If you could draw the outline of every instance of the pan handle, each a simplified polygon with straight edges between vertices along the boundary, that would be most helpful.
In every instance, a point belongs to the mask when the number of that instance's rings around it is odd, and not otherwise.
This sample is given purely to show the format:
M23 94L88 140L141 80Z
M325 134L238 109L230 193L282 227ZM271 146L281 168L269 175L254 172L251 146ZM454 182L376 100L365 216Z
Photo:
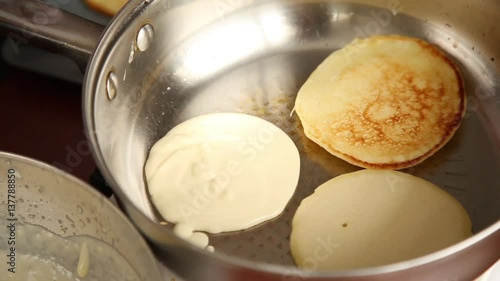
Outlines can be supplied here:
M6 35L6 40L17 52L20 44L31 44L45 49L52 52L64 55L75 61L81 70L85 70L87 64L98 43L104 27L98 24L62 10L58 5L56 1L48 1L53 4L52 6L38 0L0 0L0 31Z

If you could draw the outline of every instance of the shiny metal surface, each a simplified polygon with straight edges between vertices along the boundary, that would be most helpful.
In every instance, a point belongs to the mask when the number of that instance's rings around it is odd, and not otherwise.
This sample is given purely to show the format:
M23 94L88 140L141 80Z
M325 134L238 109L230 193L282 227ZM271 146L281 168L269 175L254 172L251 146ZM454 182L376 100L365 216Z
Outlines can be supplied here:
M137 1L128 5L109 29L92 62L85 90L85 116L96 158L135 222L158 248L159 255L183 275L194 280L348 280L400 280L470 280L499 258L500 236L500 183L498 146L500 138L500 99L496 93L500 88L498 69L500 31L494 28L495 20L500 14L499 4L494 1L461 1L461 8L447 1L391 1L365 1L371 4L328 1L188 1L184 2L152 1L132 10ZM293 265L288 246L291 219L298 204L320 184L334 176L358 169L327 153L304 137L300 124L295 115L290 116L297 90L316 66L330 53L356 38L375 34L399 34L423 38L437 45L450 55L463 71L469 102L467 117L455 138L443 149L423 164L405 171L430 180L444 188L461 202L471 215L475 233L485 231L464 243L427 257L391 266L353 272L319 273L302 272L287 266ZM244 112L265 118L285 130L293 139L301 151L302 170L298 190L284 213L275 220L245 231L210 237L217 253L212 257L177 240L169 231L160 229L144 219L140 212L156 222L160 221L149 201L143 176L143 167L150 146L175 125L189 118L212 112ZM146 51L138 49L135 35L146 21L155 31ZM111 70L122 80L117 85L115 100L110 102L105 93L106 77ZM481 243L477 243L478 236L484 238ZM191 270L194 262L198 270Z
M0 193L0 223L2 230L7 229L9 214L7 210L8 199L7 186L7 170L15 169L16 181L14 198L15 196L15 215L17 224L21 223L41 226L52 232L62 236L79 235L86 235L103 241L117 249L135 270L143 281L155 281L166 280L161 275L155 259L144 239L124 215L106 198L85 183L62 171L32 159L0 151L0 184L6 188ZM93 262L97 261L100 257L93 257ZM6 274L2 272L2 278Z
M29 43L69 57L77 63L81 70L85 70L88 61L95 48L103 30L102 26L91 21L79 17L60 9L55 1L47 1L53 5L48 5L42 1L24 0L6 0L0 2L0 30L5 34L8 41L15 50L20 45Z

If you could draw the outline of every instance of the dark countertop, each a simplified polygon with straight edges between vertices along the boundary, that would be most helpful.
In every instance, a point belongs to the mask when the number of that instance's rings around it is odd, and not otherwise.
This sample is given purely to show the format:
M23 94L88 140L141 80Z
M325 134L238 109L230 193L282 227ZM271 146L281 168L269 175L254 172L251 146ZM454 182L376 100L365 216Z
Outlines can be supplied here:
M37 159L67 171L87 182L95 168L95 164L90 153L89 146L84 134L81 106L81 85L63 81L11 67L0 60L0 94L1 98L0 107L0 150L14 153Z
M81 74L73 71L64 60L31 50L23 50L19 53L18 48L29 47L28 44L17 45L16 49L6 40L3 45L4 37L0 36L0 98L0 151L10 152L37 159L67 171L81 179L88 182L95 169L95 164L89 152L89 147L84 134L81 105L81 85L66 81L77 81L82 79ZM107 24L110 18L91 9L82 1L64 1L56 0L53 4L62 9L103 25ZM52 72L53 76L40 74L25 70L31 66L43 72ZM64 80L52 78L58 74L66 74L68 79ZM25 67L18 68L11 65L20 65Z

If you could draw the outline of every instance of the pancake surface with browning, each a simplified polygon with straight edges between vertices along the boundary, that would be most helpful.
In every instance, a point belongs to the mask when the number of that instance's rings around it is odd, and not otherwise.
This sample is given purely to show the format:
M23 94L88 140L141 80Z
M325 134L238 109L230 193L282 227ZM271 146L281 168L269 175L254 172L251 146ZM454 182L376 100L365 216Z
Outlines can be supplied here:
M458 128L465 112L465 96L461 74L456 66L437 48L420 39L398 36L375 36L364 39L355 39L352 43L333 53L319 65L301 88L296 98L295 109L302 123L306 136L334 155L352 164L367 168L390 169L401 169L416 165L435 153L449 141Z
M85 0L86 4L91 8L97 11L107 15L109 16L113 16L129 1L125 0Z

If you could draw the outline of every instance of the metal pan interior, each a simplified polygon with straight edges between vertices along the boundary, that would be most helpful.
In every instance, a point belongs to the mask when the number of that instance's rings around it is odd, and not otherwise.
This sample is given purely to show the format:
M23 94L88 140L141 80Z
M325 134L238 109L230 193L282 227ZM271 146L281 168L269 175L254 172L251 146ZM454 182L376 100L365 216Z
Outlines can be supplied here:
M189 118L213 112L240 112L256 115L272 122L284 130L293 139L301 154L301 174L297 190L283 214L276 219L245 231L211 236L211 242L217 251L256 261L288 265L294 264L289 249L290 222L301 200L311 194L317 186L337 175L359 169L331 155L305 137L300 122L294 114L290 115L298 89L318 64L333 51L340 48L355 38L378 34L398 34L422 38L437 45L457 63L464 77L468 101L467 114L457 134L444 148L422 164L404 171L427 179L446 190L461 202L471 216L475 233L500 219L500 172L499 153L500 127L500 99L497 94L500 84L493 50L495 40L477 27L478 34L461 27L457 18L439 18L437 8L426 17L410 2L379 3L378 7L361 4L312 1L268 1L246 6L254 1L241 1L241 7L231 7L226 10L206 2L166 8L154 1L149 5L158 5L134 21L136 32L123 32L103 60L92 107L96 133L101 155L119 188L141 211L155 221L160 221L149 200L143 174L143 168L149 148L175 125ZM487 30L487 22L480 28ZM187 23L183 18L193 19Z

